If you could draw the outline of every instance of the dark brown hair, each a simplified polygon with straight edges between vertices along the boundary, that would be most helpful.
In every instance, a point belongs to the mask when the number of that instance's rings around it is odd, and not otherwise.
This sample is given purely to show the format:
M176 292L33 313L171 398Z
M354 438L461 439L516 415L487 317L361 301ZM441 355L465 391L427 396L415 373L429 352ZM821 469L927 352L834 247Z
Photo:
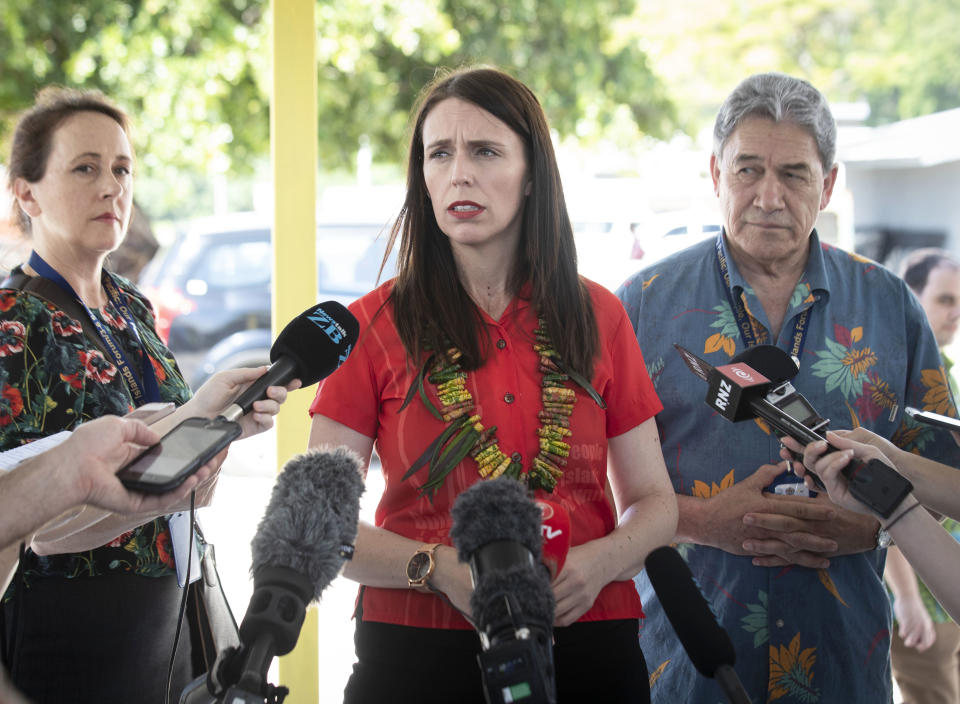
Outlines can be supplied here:
M936 268L943 267L955 270L960 269L960 263L946 250L931 247L929 248L920 248L910 252L903 262L901 270L901 275L903 279L916 295L920 296L927 285L931 271Z
M129 122L125 113L114 105L99 91L85 91L57 86L49 86L39 91L34 105L22 114L14 131L7 169L8 186L12 194L15 181L20 177L29 183L36 183L43 178L52 147L53 135L64 120L79 112L98 112L112 118L130 136ZM13 221L24 233L29 234L31 227L30 218L13 198Z
M461 363L466 370L482 366L489 341L477 331L487 332L480 313L459 280L450 244L435 220L423 175L424 152L423 125L428 113L444 99L457 98L472 103L498 118L519 136L524 145L531 190L525 201L521 237L514 271L510 273L509 284L515 294L528 279L532 286L531 303L547 324L555 348L566 363L589 379L600 341L589 293L577 274L576 249L546 118L536 96L523 83L500 71L489 68L471 68L440 75L424 89L414 123L409 156L406 200L387 243L388 255L399 235L398 272L391 297L398 331L409 356L418 361L425 349L440 349L446 340L462 352Z

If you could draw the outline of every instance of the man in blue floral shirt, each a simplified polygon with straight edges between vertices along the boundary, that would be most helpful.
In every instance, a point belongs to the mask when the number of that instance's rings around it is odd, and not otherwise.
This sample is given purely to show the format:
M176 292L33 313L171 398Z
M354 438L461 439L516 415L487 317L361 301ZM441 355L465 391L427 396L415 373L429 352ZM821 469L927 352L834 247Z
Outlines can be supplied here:
M672 345L678 343L718 367L748 346L773 343L801 360L794 384L835 428L864 426L904 447L959 467L960 452L948 433L914 423L902 411L908 405L956 416L935 341L919 305L902 281L877 264L822 243L814 228L818 214L828 203L836 180L835 123L823 96L807 83L778 73L750 76L727 98L717 118L710 166L725 228L716 240L703 241L636 274L618 290L634 326L664 410L658 416L664 454L680 504L677 540L712 608L734 641L739 675L753 702L892 703L889 605L881 577L886 550L878 549L878 522L836 507L823 495L808 497L778 457L779 440L761 420L733 425L705 406L706 384L692 375ZM712 704L726 700L717 683L697 675L672 630L645 575L637 578L646 616L640 638L651 671L653 702Z

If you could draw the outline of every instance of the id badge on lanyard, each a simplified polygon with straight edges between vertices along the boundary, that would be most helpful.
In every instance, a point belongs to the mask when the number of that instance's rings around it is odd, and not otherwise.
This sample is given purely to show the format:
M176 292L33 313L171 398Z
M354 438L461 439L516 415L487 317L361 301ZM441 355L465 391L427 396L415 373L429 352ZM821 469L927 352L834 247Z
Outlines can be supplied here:
M727 260L722 247L722 234L717 237L716 248L717 262L723 285L743 343L745 347L755 346L758 342L750 318L740 297L734 295ZM805 341L811 308L804 309L796 318L792 335L790 353L796 360L800 360Z
M28 261L29 266L41 276L52 281L81 305L100 336L114 363L126 383L136 406L140 406L146 403L162 401L157 378L138 331L136 322L129 308L126 295L121 291L110 274L106 271L102 271L102 283L110 301L123 318L140 347L141 369L142 374L138 374L128 360L127 356L106 327L93 313L76 293L70 283L33 250Z

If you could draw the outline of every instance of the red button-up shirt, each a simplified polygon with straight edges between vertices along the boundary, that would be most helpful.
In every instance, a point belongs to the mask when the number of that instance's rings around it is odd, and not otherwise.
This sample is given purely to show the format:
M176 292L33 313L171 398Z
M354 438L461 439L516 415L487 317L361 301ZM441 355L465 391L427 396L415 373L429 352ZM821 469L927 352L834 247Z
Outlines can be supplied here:
M426 479L426 467L405 482L400 478L444 428L416 397L401 413L397 413L418 370L410 365L395 327L390 305L375 315L389 295L393 282L387 282L349 307L360 323L361 333L357 345L344 365L321 383L310 409L375 440L386 487L376 512L375 525L423 543L453 544L448 534L452 523L450 510L458 494L480 479L473 459L468 457L450 473L432 501L418 495L417 487ZM608 535L618 520L606 494L607 440L639 425L662 409L646 370L637 339L619 300L603 287L587 281L600 334L600 354L595 361L592 384L608 405L604 411L577 385L566 383L578 393L567 440L571 447L569 461L553 493L541 495L565 506L571 518L571 545L577 545ZM538 316L522 294L513 300L498 321L482 314L493 344L483 367L468 374L467 385L485 427L496 426L500 449L508 455L519 452L526 468L538 451L538 413L541 407L541 377L533 341ZM470 628L469 624L439 597L413 590L366 587L363 594L362 613L365 620L429 628ZM635 618L642 616L640 601L632 581L608 583L581 621ZM431 387L433 403L440 407Z

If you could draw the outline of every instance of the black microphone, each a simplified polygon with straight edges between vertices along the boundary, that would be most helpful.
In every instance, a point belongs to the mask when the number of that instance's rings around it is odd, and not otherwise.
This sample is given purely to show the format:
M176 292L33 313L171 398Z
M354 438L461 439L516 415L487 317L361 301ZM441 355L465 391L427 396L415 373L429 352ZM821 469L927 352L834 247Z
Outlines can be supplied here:
M450 533L461 562L469 562L474 589L470 602L474 624L480 636L483 651L478 657L486 703L495 704L522 700L526 704L555 703L556 697L552 644L552 629L555 607L548 570L542 563L542 512L519 482L511 478L502 477L494 480L480 481L459 495L451 510L453 521Z
M677 636L695 667L704 676L715 679L731 704L750 704L751 701L734 669L736 655L728 633L718 624L707 602L694 581L693 576L687 564L675 549L665 546L653 550L644 561L647 574L664 610Z
M207 690L225 702L246 701L242 696L268 697L275 689L265 681L273 657L291 652L296 643L304 620L307 603L319 598L324 589L335 579L343 565L352 555L359 517L359 499L364 489L360 458L346 447L315 450L290 458L277 480L269 502L251 544L254 591L239 629L241 644L239 649L230 648L220 654L207 682Z
M311 307L289 322L280 333L272 346L270 354L271 365L266 372L243 391L240 395L222 414L225 419L235 421L250 411L255 401L265 398L267 386L283 385L296 378L301 379L303 387L311 386L332 373L347 359L359 334L359 323L349 310L336 301L327 301Z
M742 363L747 365L758 371L776 384L791 380L799 373L799 361L775 345L763 344L745 348L731 359L731 364Z
M804 445L824 439L829 420L822 418L804 396L797 391L789 381L797 372L797 365L787 352L773 345L760 345L746 350L728 364L714 367L679 345L674 345L692 372L709 383L705 403L728 420L736 422L760 417L782 436L789 436ZM851 494L874 512L888 518L914 488L909 481L881 460L873 459L865 463L855 459L841 470L848 482ZM825 488L817 474L806 470L821 489ZM828 445L828 452L837 450ZM803 460L795 454L795 459Z

